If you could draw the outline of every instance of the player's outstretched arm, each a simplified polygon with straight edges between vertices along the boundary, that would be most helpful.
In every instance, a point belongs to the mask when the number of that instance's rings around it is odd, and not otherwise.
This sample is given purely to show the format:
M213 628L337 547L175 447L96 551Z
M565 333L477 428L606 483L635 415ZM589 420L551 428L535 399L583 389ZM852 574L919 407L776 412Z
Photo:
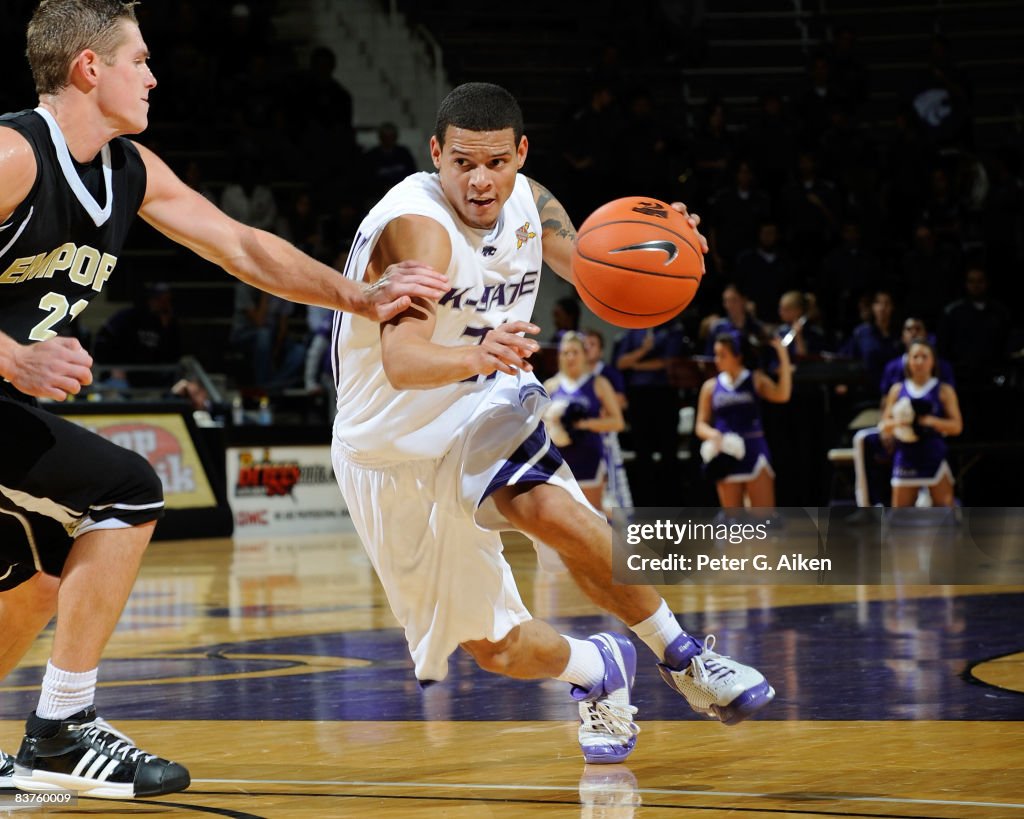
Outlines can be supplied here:
M151 151L140 145L139 149L147 169L147 188L140 215L156 229L248 284L291 301L322 306L354 313L376 321L386 320L405 310L415 297L435 301L447 291L447 278L424 265L410 264L396 266L372 286L347 279L335 270L313 259L279 237L244 225L231 218L185 184Z
M389 382L397 389L424 389L442 386L498 371L513 373L518 369L532 369L527 358L540 347L536 342L518 334L539 332L539 328L526 322L513 322L494 329L472 328L476 333L466 335L467 344L443 345L432 342L436 319L436 306L427 300L415 299L413 304L397 317L381 326L382 363ZM447 231L430 217L408 215L392 220L384 230L376 245L366 272L367 280L373 282L385 270L408 259L420 259L435 269L446 270L451 261L451 245Z

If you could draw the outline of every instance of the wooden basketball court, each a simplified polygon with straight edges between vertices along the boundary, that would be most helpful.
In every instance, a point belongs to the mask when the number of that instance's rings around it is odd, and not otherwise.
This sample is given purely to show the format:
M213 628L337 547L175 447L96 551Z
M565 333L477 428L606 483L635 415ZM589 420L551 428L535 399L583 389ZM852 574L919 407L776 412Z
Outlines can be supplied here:
M699 718L659 680L651 654L641 645L635 698L642 728L637 749L625 765L584 766L577 744L575 710L561 682L522 683L483 674L463 655L455 656L448 681L421 691L383 595L353 535L250 541L217 540L155 543L101 671L98 710L141 745L189 766L194 784L184 793L134 803L81 799L76 808L49 809L53 816L420 817L809 817L836 816L963 819L1007 819L1024 814L1024 587L857 587L804 586L666 587L662 590L690 632L717 634L719 648L759 667L777 688L777 699L758 719L730 728ZM538 572L533 551L524 541L512 540L507 549L530 610L576 636L614 627L564 579ZM20 740L23 716L34 707L49 643L47 634L0 690L0 746L12 753Z

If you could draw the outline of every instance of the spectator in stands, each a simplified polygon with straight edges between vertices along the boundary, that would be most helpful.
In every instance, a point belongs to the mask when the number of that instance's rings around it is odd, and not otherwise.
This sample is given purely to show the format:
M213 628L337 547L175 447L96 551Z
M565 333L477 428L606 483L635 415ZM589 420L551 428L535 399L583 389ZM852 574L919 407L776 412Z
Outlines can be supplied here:
M220 76L229 87L234 85L236 80L243 77L249 66L253 55L270 52L271 35L269 18L256 14L252 3L236 2L230 6L226 21L216 40L216 52ZM214 15L220 10L214 6ZM200 21L209 17L200 16Z
M291 336L289 322L296 307L293 303L238 282L235 286L235 307L229 342L233 348L243 353L252 371L252 386L267 390L296 386L303 377L306 351L304 346Z
M134 305L116 312L102 326L97 333L93 350L94 359L97 364L116 365L165 365L178 363L181 355L180 329L174 309L172 291L167 283L159 282L147 286L141 299ZM152 372L130 372L115 368L110 374L109 382L132 387L161 386L171 387L176 378Z
M927 189L929 171L933 164L933 147L924 139L920 124L909 108L902 108L896 112L894 127L890 137L882 146L884 157L882 164L882 195L886 216L883 226L889 230L887 237L894 242L903 242L905 238L920 222L920 215Z
M746 502L755 507L771 507L775 505L774 475L762 424L759 402L764 400L776 403L788 403L792 392L792 369L787 350L776 337L770 341L779 362L777 382L759 369L749 370L743 353L746 345L735 332L723 332L713 340L714 357L718 375L703 383L698 399L695 433L703 442L701 452L707 475L715 481L720 503L723 508L743 507Z
M832 85L836 92L836 96L845 104L850 112L854 113L868 98L870 82L867 68L857 53L857 36L853 29L848 26L840 26L835 31L830 58Z
M634 506L617 431L602 434L604 460L606 471L605 495L608 508L628 508ZM604 336L596 329L586 329L582 332L586 359L591 371L606 378L611 385L620 408L623 412L628 406L624 377L617 368L604 361Z
M936 166L931 170L929 190L919 215L919 222L928 225L939 243L948 243L959 248L962 244L964 221L964 209L951 183L949 172L943 166Z
M773 323L776 317L774 311L781 294L796 287L798 282L795 268L791 257L779 244L779 229L775 220L765 220L758 226L756 247L740 252L737 258L733 278L741 292L745 294L754 302L757 319Z
M358 174L352 171L359 166L360 154L355 137L351 93L334 77L337 61L334 52L326 46L317 46L310 54L308 70L299 73L295 86L295 100L287 110L290 126L300 131L301 157L316 156L317 162L306 162L304 181L310 186L316 206L326 212L333 210L341 201L358 200Z
M365 195L368 201L375 203L393 186L416 171L416 164L412 155L408 148L398 142L398 130L394 123L384 122L379 127L377 132L378 144L363 154L362 167L365 177Z
M945 309L939 333L940 354L951 361L959 378L964 382L988 375L992 368L1005 360L1010 322L1006 306L990 297L987 271L981 265L971 265L967 271L965 279L966 296L949 304Z
M984 239L987 261L993 270L1007 270L1020 269L1024 262L1024 179L1021 174L1021 148L1002 146L989 158L988 173L990 184L984 206ZM1024 281L1019 277L1015 277L1009 292L1004 294L1015 303L1019 303L1024 294Z
M555 328L551 341L556 343L560 342L562 336L567 332L578 332L580 319L580 303L574 294L557 299L552 311L552 318Z
M669 362L683 353L684 338L680 328L671 321L654 328L628 330L616 345L615 365L625 376L630 436L635 457L637 479L633 483L642 503L657 499L655 493L670 488L677 460L679 395L670 383L668 373ZM659 475L655 473L654 455L659 455Z
M854 312L859 295L875 291L882 283L883 271L881 263L877 256L864 245L859 220L848 218L843 221L841 232L841 244L826 255L821 263L821 270L814 289L832 327L838 330L846 337L857 323L859 316Z
M596 78L586 103L572 111L560 131L563 138L561 153L563 188L566 192L562 200L574 223L578 224L607 199L607 186L613 169L610 154L619 127L615 91L606 79Z
M852 335L843 345L840 350L841 355L861 361L865 367L867 383L873 391L880 382L882 373L886 364L901 353L902 348L894 317L894 303L891 293L885 290L877 290L871 302L871 320L862 322L855 328Z
M188 159L184 170L181 175L186 184L205 198L212 203L216 204L218 198L215 192L206 181L204 169L201 161L197 158L193 157Z
M795 134L791 118L784 111L782 99L777 92L768 90L761 94L759 114L743 140L743 153L749 158L756 178L773 202L777 201L795 163L797 153Z
M304 252L328 265L334 261L327 255L323 233L323 219L315 210L309 190L304 188L295 192L287 208L279 215L275 227L276 233L294 244Z
M952 472L946 460L947 448L944 438L961 434L963 425L956 391L952 385L940 380L934 349L925 340L917 339L910 346L904 379L890 388L879 427L884 438L895 447L891 482L893 507L906 507L915 505L919 489L924 486L928 487L933 505L951 507L955 504Z
M668 201L675 197L682 161L680 157L679 140L668 122L658 112L647 89L638 87L629 94L624 121L615 141L612 189L613 193L607 197L635 195L640 190L646 195Z
M729 170L737 151L736 139L729 133L726 108L722 99L712 98L707 103L702 123L698 128L693 141L691 152L696 180L696 196L699 202L707 202L715 192L730 183Z
M836 102L831 105L828 112L829 122L819 141L818 148L823 175L834 181L846 212L856 211L863 230L873 236L880 231L883 218L880 208L879 181L877 148L869 133L854 116L847 105Z
M902 256L900 280L902 299L908 313L920 317L929 327L937 327L944 309L956 296L962 263L959 247L949 243L937 243L933 229L922 222L914 229L912 246Z
M625 388L625 380L621 372L614 366L605 361L604 335L596 329L588 328L581 331L583 339L585 356L588 367L596 374L604 376L611 383L621 407L626 408L627 400Z
M815 295L797 290L789 290L781 296L778 303L778 315L780 322L774 334L787 346L791 358L797 361L818 356L830 347L825 333L818 320Z
M242 154L237 158L233 177L233 181L226 185L221 195L220 206L223 211L236 220L252 227L272 232L276 226L278 210L275 196L264 178L263 168L254 156Z
M884 368L880 384L880 391L884 401L893 385L901 382L906 376L906 370L911 345L920 340L924 340L934 348L934 338L929 335L926 323L921 317L909 316L904 320L902 327L901 340L907 350L900 356L889 361ZM954 372L950 363L944 359L938 357L936 373L941 382L955 386Z
M937 33L931 37L928 69L911 92L911 103L928 140L938 148L964 148L972 143L972 101L973 93L970 80L966 72L955 63L949 38Z
M758 233L761 225L770 219L772 207L770 197L757 187L750 163L742 158L735 164L734 183L717 191L710 202L709 225L708 237L715 270L729 277L734 275L737 256L744 251L754 248L758 243Z
M843 102L832 79L829 58L823 51L813 53L807 65L802 90L798 93L796 107L799 118L803 145L818 145L821 137L829 123L829 110L834 104Z
M705 349L707 355L713 355L716 338L725 333L733 333L746 342L752 342L759 345L768 335L763 325L754 315L754 306L740 287L733 283L726 286L722 295L722 306L725 313L724 317L709 316L706 320L707 339Z
M831 181L821 178L818 173L817 159L813 151L805 150L798 155L796 179L785 187L782 192L780 210L787 244L796 261L802 286L811 279L831 242L841 217L841 202Z

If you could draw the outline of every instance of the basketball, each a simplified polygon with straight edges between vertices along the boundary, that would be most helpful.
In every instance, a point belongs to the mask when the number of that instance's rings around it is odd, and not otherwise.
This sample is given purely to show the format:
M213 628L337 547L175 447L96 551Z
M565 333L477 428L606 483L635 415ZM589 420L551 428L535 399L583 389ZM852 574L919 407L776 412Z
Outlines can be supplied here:
M603 320L622 328L648 328L661 324L681 312L694 298L703 275L703 260L700 241L684 216L664 202L644 197L626 197L609 202L593 212L580 227L572 259L572 267L577 290L586 305Z

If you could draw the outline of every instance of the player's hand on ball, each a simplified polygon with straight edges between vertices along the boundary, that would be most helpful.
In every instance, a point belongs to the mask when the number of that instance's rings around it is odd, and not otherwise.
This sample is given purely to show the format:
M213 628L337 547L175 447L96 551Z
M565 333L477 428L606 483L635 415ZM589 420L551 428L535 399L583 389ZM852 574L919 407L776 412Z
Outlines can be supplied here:
M483 375L489 375L497 371L513 374L520 370L531 372L533 368L527 359L540 349L538 342L521 334L535 335L540 332L540 328L532 323L520 321L506 323L487 332L480 344L473 348L475 371Z
M703 253L706 254L709 252L709 245L707 239L699 230L699 225L701 221L701 217L697 213L690 214L685 203L679 202L672 202L670 206L688 218L687 219L700 241Z
M38 343L14 347L11 354L12 369L6 376L16 389L28 395L62 401L69 395L77 395L82 387L93 383L91 368L93 361L77 339L58 336Z
M388 266L383 276L367 287L363 292L364 302L355 312L374 321L386 321L398 315L410 306L414 298L419 298L437 301L449 290L449 283L447 277L424 264L414 260L408 260Z

